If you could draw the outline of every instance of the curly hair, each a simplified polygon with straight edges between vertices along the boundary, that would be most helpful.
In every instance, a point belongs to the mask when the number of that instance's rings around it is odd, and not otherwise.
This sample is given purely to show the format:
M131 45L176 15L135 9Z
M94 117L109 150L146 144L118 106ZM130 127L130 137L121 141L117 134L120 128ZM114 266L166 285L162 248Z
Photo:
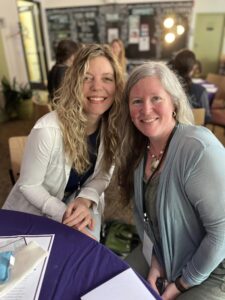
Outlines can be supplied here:
M147 62L133 70L127 82L124 90L123 99L120 112L118 119L118 123L120 130L119 135L120 133L119 144L120 146L118 155L116 157L118 167L119 181L122 188L122 192L124 192L123 198L125 201L129 201L133 190L133 177L134 171L144 154L148 142L148 138L141 133L134 125L132 122L129 111L129 96L132 88L138 81L145 77L157 77L166 91L170 94L172 100L175 107L176 117L177 121L184 124L193 124L193 116L192 111L185 93L179 81L174 72L169 69L163 62Z
M84 96L83 95L83 81L88 68L89 62L92 59L101 56L107 58L113 68L116 88L112 106L104 113L101 119L101 139L103 139L104 151L103 157L101 162L104 170L108 170L113 162L118 143L117 117L119 112L124 84L123 74L121 68L113 55L108 45L89 44L77 51L73 65L67 70L61 87L56 94L54 100L54 104L58 117L63 137L65 151L67 154L77 172L81 174L86 171L90 164L88 151L86 127L87 127L87 119L83 107Z

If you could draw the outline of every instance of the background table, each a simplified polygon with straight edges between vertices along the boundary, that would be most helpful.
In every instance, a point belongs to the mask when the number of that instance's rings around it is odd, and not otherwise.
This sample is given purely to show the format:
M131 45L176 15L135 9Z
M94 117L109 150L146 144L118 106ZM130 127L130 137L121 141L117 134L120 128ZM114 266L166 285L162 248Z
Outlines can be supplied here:
M218 87L216 85L205 80L200 78L193 78L192 80L193 82L202 86L206 89L208 96L209 102L209 106L212 107L212 104L215 97L216 93L218 89Z
M57 222L50 220L46 218L24 213L5 210L0 209L0 236L23 235L55 234L54 240L46 271L41 290L39 300L63 300L77 300L86 293L130 267L128 265L103 245L77 231ZM142 280L151 293L156 299L160 299L146 282Z

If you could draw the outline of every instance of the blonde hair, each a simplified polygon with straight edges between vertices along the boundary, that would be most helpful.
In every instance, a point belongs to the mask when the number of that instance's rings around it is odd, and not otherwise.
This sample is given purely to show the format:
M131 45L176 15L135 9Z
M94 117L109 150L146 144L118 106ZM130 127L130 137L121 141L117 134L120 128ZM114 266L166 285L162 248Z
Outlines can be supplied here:
M119 111L124 84L122 72L117 62L113 56L109 47L109 46L94 44L89 44L79 50L76 55L72 66L68 68L64 77L61 88L58 91L54 99L55 107L61 127L63 138L65 151L70 159L73 166L77 172L81 174L86 171L90 164L89 159L86 128L87 124L87 119L83 109L83 82L88 66L90 60L99 56L107 58L113 68L116 88L115 92L114 101L112 105L103 115L101 119L101 138L103 139L104 151L102 162L104 170L108 170L113 162L114 156L118 142L118 137L116 123L117 116Z
M120 64L123 71L124 72L126 72L126 63L127 65L125 54L125 48L122 40L120 39L113 39L110 44L111 48L114 43L118 43L120 47L120 49L121 49L118 57L117 58Z
M121 186L124 190L128 201L133 189L133 175L134 171L144 154L148 140L133 124L129 112L129 98L130 92L134 85L140 80L145 77L157 77L160 81L163 87L170 95L175 108L176 116L177 121L184 124L193 124L194 120L192 111L186 95L179 81L174 72L169 69L163 62L154 62L152 61L135 68L132 72L126 84L122 101L120 114L118 119L120 131L120 144L119 155L117 155L117 163L119 167L120 181Z

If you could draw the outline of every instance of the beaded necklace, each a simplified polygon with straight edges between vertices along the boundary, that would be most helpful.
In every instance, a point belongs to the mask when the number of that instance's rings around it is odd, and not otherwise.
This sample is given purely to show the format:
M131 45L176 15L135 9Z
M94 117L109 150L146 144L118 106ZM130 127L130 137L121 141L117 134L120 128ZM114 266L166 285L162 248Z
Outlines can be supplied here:
M160 162L160 161L162 158L164 151L164 149L160 151L158 156L154 154L151 154L150 150L151 148L149 144L147 147L147 148L151 156L150 168L152 173L156 170Z

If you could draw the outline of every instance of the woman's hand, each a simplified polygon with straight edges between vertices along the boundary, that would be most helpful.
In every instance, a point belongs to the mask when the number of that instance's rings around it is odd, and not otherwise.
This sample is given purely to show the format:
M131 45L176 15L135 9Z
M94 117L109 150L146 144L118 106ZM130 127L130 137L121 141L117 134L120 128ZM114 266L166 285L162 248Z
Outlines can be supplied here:
M147 279L148 281L151 285L154 290L159 294L159 291L156 285L156 282L158 278L165 278L165 272L164 270L159 263L155 255L152 255L151 265L149 273Z
M68 205L63 217L63 224L64 224L79 230L80 231L84 230L85 227L88 226L90 230L94 230L94 221L91 215L90 209L91 205L92 202L89 200L84 198L78 197Z
M79 231L86 235L95 240L97 239L92 235L91 234L90 232L85 229Z
M169 283L171 284L168 284L164 292L161 297L162 297L163 300L173 300L177 298L181 293L176 287L177 286L173 283Z

